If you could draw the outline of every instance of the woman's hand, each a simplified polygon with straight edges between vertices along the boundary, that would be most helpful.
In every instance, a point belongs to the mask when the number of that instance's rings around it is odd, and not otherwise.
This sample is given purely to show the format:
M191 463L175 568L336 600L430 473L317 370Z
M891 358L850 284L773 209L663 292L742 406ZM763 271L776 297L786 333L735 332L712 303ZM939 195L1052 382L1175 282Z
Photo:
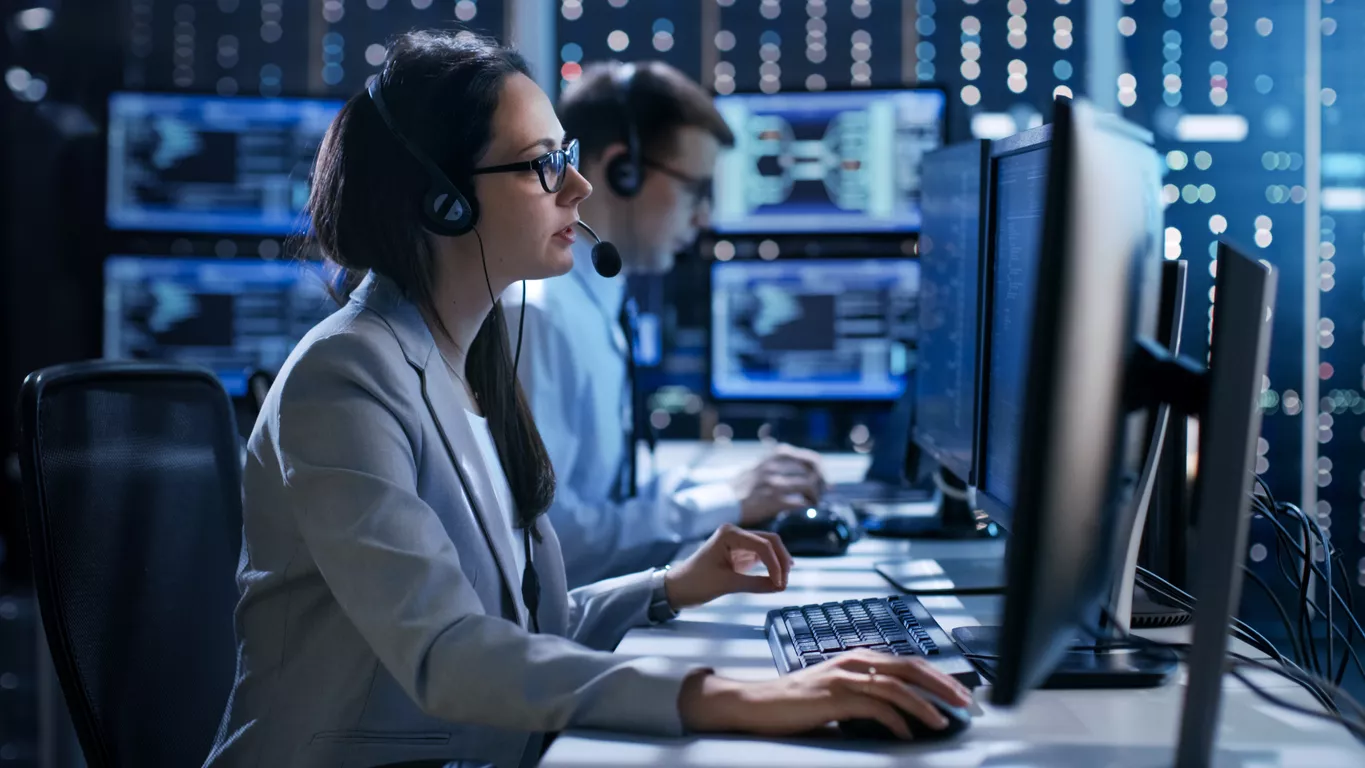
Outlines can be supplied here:
M793 559L777 535L769 532L748 531L728 523L723 525L688 559L668 572L664 582L669 602L676 611L701 605L718 597L738 592L769 593L785 590ZM758 562L764 563L769 573L765 576L751 575L747 573Z
M754 682L729 680L702 671L686 679L678 700L684 727L693 732L742 732L770 736L794 735L810 731L833 721L868 719L878 721L903 740L912 738L901 711L939 730L949 725L941 713L910 686L919 687L953 705L966 706L973 700L969 690L919 657L897 657L859 649L839 655L835 659L768 681Z

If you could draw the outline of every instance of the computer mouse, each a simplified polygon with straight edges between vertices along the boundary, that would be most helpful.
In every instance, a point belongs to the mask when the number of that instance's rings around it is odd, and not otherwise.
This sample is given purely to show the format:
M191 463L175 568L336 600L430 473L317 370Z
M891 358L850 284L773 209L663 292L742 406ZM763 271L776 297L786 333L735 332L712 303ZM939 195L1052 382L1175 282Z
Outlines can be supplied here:
M856 534L845 517L828 508L820 507L810 508L789 510L778 515L768 527L770 531L777 533L790 553L799 556L835 556L844 554Z
M922 722L918 718L903 711L901 713L912 735L914 741L925 741L951 738L964 731L970 726L972 718L970 709L953 705L917 686L911 686L917 694L931 703L948 721L948 726L940 731ZM857 719L838 722L842 733L851 738L868 739L899 740L898 736L877 720L865 719Z

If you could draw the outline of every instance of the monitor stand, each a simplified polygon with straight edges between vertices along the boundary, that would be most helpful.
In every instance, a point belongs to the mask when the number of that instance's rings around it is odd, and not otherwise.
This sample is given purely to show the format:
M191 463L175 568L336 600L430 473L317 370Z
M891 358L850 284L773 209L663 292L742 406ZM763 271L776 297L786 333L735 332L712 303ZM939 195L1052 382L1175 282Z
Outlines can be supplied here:
M887 538L916 538L950 540L994 539L1004 537L1003 529L982 512L970 505L967 484L939 467L933 474L939 502L937 513L923 514L924 506L920 504L912 511L907 504L904 511L898 511L896 504L862 505L865 512L860 517L860 524L864 532L871 536Z
M1159 687L1169 681L1178 668L1178 660L1173 651L1136 650L1130 645L1097 644L1089 646L1076 646L1065 655L1039 688L1048 689L1127 689ZM987 681L994 682L996 675L1000 626L973 626L954 629L951 634L960 649Z

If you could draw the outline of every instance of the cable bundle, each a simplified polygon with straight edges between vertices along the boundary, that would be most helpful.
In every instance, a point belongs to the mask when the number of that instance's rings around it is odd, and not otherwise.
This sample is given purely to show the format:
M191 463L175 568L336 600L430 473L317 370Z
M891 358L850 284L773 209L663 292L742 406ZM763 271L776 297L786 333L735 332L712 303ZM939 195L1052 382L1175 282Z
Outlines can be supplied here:
M1266 519L1276 533L1276 562L1285 578L1296 587L1300 599L1295 621L1266 581L1244 564L1244 573L1267 594L1282 619L1291 645L1291 657L1286 657L1260 633L1234 616L1229 629L1232 635L1273 659L1274 663L1229 652L1229 672L1262 699L1294 712L1339 723L1365 743L1365 709L1340 687L1350 663L1365 680L1365 666L1350 643L1358 635L1365 639L1365 632L1354 612L1354 593L1341 553L1332 546L1321 525L1293 504L1276 502L1264 481L1257 475L1252 501L1253 519ZM1300 684L1324 706L1326 712L1309 709L1289 702L1256 685L1245 672L1250 668L1271 672ZM1194 612L1195 598L1149 570L1139 567L1136 582L1163 600ZM1191 645L1162 643L1127 634L1120 639L1141 648L1173 650L1183 658ZM1322 659L1313 623L1319 618L1326 621L1326 659ZM1335 565L1346 597L1338 590L1331 577ZM1328 597L1325 611L1314 599L1319 590ZM1097 640L1112 640L1112 634L1091 629ZM1344 647L1338 664L1335 638L1341 637ZM1299 538L1290 533L1293 525L1298 525ZM1316 561L1319 557L1326 563L1326 570ZM1319 580L1316 590L1312 582L1314 576ZM1105 617L1113 625L1113 617Z

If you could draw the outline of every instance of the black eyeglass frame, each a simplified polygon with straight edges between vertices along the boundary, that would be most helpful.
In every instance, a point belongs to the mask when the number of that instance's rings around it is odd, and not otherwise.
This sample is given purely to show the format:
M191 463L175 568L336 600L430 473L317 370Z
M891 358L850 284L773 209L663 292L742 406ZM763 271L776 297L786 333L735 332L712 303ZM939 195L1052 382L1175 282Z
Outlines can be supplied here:
M573 138L565 147L551 151L529 161L522 161L494 166L474 169L470 175L532 171L536 172L543 188L547 193L554 194L561 190L568 175L567 171L569 167L577 169L579 162L579 141ZM564 168L553 188L547 180L545 171L555 156L563 156Z
M713 179L692 177L665 164L646 158L640 163L646 168L660 172L684 184L689 194L693 197L694 203L699 205L703 201L711 201L713 194Z

